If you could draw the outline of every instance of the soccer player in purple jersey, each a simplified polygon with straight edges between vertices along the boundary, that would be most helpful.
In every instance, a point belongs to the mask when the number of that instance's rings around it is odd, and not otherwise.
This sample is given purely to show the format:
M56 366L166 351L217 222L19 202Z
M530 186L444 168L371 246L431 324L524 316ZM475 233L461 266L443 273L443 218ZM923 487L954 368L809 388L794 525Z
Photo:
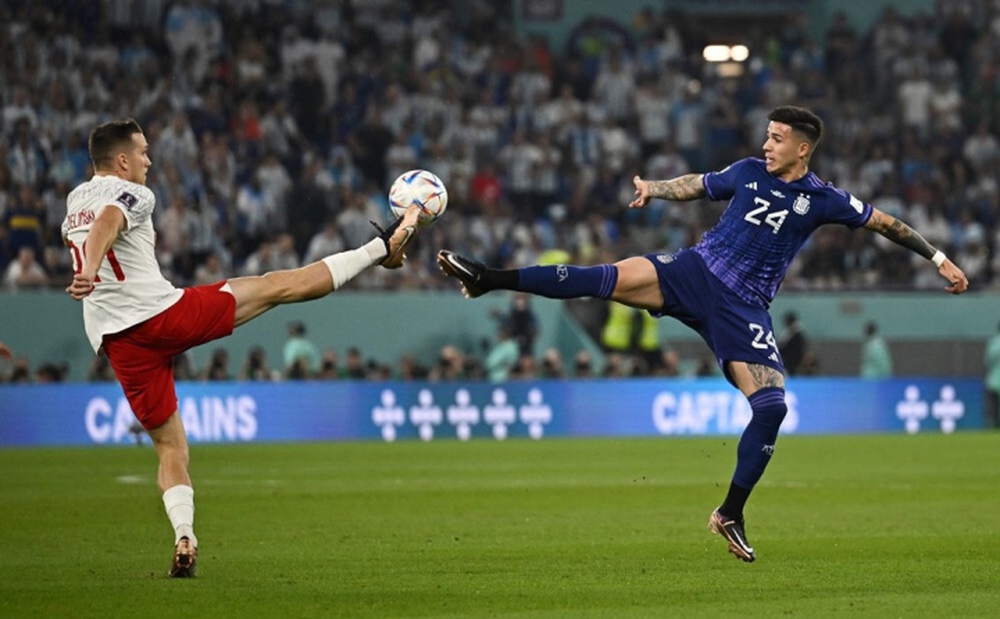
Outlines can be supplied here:
M944 290L957 295L968 289L967 277L955 264L907 224L820 180L808 167L823 130L822 120L807 109L784 105L771 111L761 158L742 159L720 171L655 181L634 178L636 196L629 208L643 208L652 199L686 201L704 198L730 201L719 221L694 247L672 254L654 253L596 266L538 266L509 270L492 269L447 250L439 251L438 262L444 273L460 280L467 297L473 298L495 289L517 290L553 298L594 297L609 299L659 315L671 315L698 332L714 353L727 379L748 398L753 414L738 443L736 469L724 502L710 515L709 528L725 537L730 552L748 563L755 560L755 551L746 538L743 511L748 498L771 458L781 422L786 414L783 367L768 310L791 262L811 233L822 224L837 223L853 229L863 226L930 260L948 283Z

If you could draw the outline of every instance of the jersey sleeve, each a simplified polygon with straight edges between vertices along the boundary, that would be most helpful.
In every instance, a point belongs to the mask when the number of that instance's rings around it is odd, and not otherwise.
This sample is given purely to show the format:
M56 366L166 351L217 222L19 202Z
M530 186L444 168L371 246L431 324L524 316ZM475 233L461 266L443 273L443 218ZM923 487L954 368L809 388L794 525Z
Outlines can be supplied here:
M125 216L128 229L145 222L150 218L155 204L155 196L148 187L132 183L129 183L115 188L108 193L109 200L107 204L117 207Z
M706 173L703 177L703 184L706 190L707 196L712 200L726 200L732 198L738 185L738 178L749 159L744 159L733 163L719 171Z
M826 214L826 223L837 223L842 224L852 229L858 228L866 224L872 213L873 207L847 192L838 188L832 188Z

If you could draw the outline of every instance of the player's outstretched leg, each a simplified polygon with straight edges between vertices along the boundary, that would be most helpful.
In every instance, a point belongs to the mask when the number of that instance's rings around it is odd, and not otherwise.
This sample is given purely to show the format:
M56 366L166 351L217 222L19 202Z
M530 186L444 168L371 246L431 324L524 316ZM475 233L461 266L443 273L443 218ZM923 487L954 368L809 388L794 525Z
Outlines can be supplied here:
M611 298L618 281L618 267L609 263L592 266L550 265L525 267L517 269L492 269L474 260L468 259L448 250L440 250L436 261L445 274L458 279L462 284L465 295L472 299L495 289L514 290L559 299L584 297Z
M475 298L489 291L482 279L486 270L486 266L474 260L468 259L448 250L440 250L436 259L440 268L446 275L456 278L461 282L464 294L468 298Z
M170 577L179 578L191 578L195 576L197 561L197 548L188 537L184 536L176 543L172 565L169 574Z
M746 536L744 523L742 519L737 520L723 516L717 508L711 515L708 524L710 530L721 535L727 540L729 552L745 562L753 562L755 558L755 553L753 548L749 543Z
M405 256L405 249L416 235L420 209L415 205L408 208L404 214L392 222L384 229L374 222L370 222L379 232L379 237L385 245L386 251L386 257L381 260L380 265L389 269L396 269L402 267Z

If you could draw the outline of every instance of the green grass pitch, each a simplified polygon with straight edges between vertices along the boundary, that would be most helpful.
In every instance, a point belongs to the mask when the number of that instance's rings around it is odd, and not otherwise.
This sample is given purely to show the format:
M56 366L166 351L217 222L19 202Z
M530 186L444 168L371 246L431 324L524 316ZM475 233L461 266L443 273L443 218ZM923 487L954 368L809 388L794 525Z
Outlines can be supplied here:
M747 507L748 536L759 554L756 564L744 564L727 553L723 539L706 531L707 515L722 500L734 462L735 437L652 439L362 443L287 445L196 445L191 448L200 550L199 578L173 581L166 576L173 540L155 484L155 455L150 447L0 450L0 535L0 617L744 617L996 617L1000 603L1000 434L781 437L773 464Z

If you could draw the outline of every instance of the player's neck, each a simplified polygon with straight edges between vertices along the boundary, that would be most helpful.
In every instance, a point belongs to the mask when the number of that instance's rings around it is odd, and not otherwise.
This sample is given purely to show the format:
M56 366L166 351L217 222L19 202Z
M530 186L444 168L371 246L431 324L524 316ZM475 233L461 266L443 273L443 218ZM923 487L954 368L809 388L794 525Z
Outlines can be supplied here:
M803 163L775 177L787 183L792 183L806 176L809 172L808 164Z
M117 178L128 181L131 181L127 174L123 172L114 170L95 170L93 174L95 178L97 177L112 178Z

